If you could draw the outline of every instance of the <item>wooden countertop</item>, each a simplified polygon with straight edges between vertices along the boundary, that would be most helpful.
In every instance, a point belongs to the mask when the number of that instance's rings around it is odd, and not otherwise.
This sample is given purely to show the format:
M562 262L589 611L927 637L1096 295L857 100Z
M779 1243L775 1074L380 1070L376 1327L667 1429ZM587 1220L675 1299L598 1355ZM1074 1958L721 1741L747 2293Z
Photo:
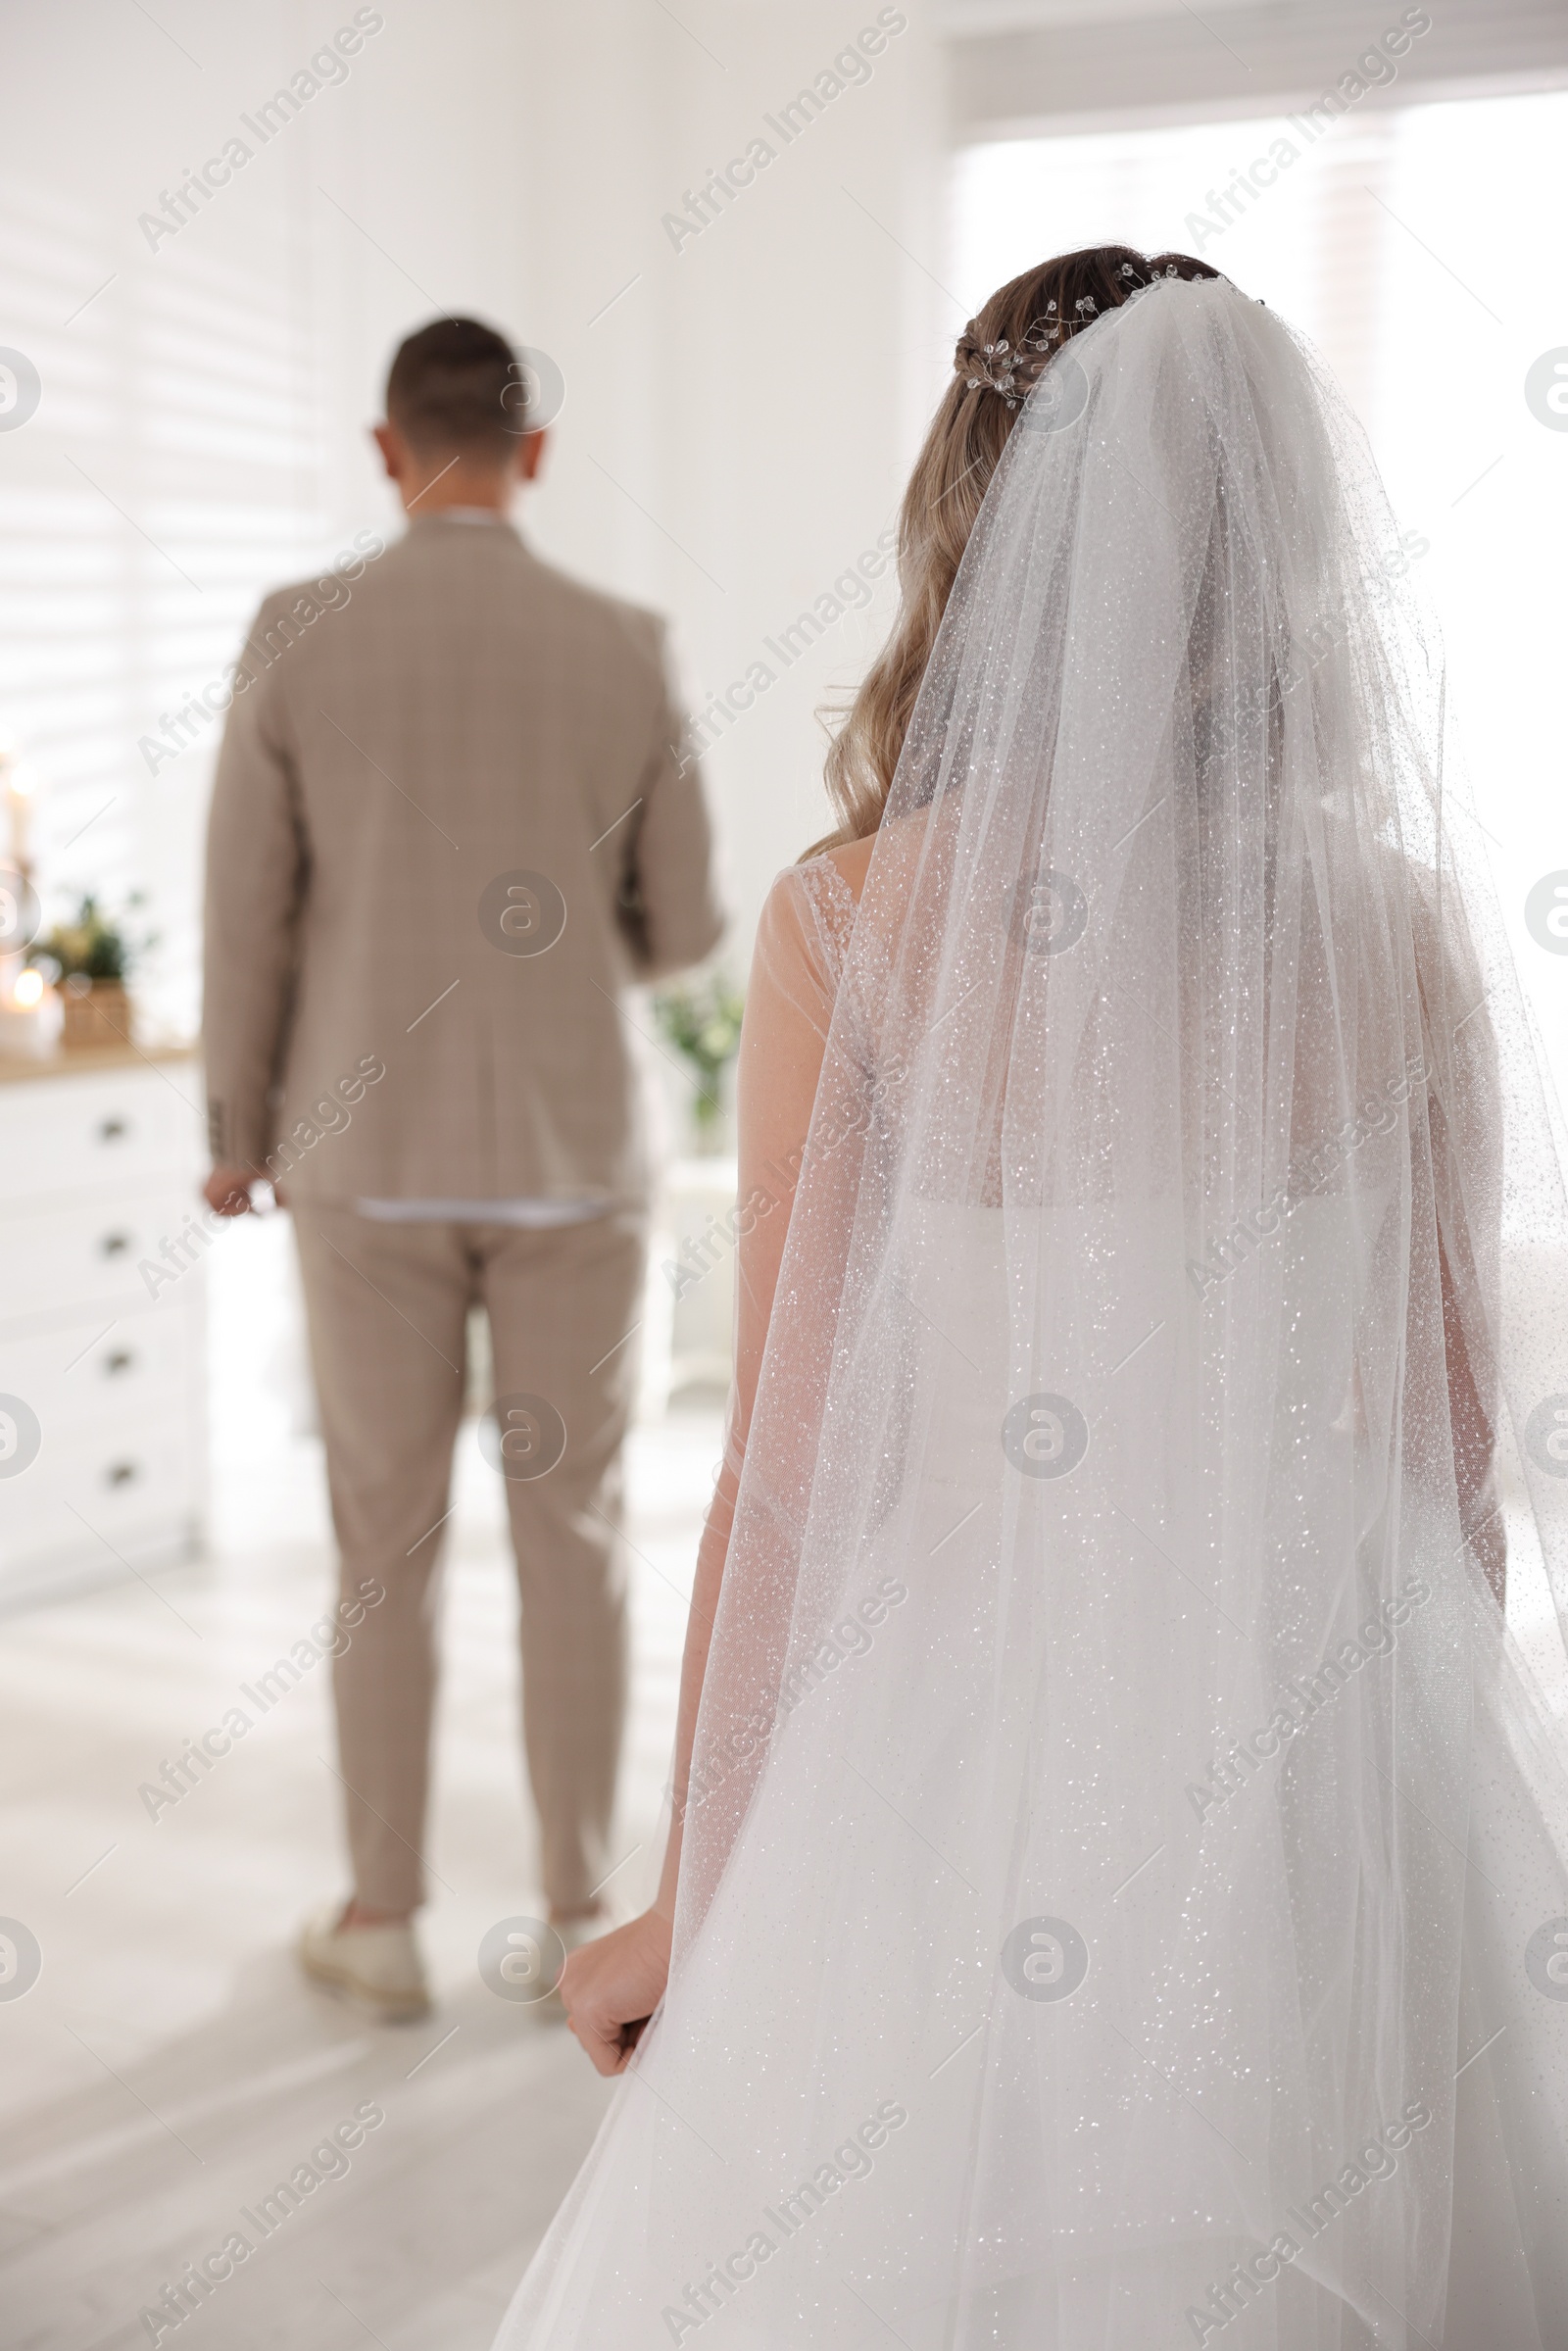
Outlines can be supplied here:
M40 1058L0 1054L0 1086L104 1073L152 1064L194 1061L200 1050L193 1042L173 1042L138 1047L127 1044L61 1050Z

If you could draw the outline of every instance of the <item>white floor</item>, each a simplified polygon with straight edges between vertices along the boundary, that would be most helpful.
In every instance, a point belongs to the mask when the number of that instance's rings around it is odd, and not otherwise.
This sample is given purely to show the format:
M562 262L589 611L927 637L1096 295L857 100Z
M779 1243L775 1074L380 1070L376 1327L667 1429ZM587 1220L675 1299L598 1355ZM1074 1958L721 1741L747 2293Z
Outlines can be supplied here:
M423 1924L439 2010L418 2027L376 2028L301 1982L286 1949L300 1913L341 1886L325 1666L289 1692L179 1804L151 1820L137 1790L304 1632L330 1599L331 1573L318 1445L301 1432L282 1224L237 1236L216 1264L213 1546L208 1560L11 1620L0 1634L0 1719L5 1723L7 1851L0 1913L25 1921L44 1950L39 1982L0 2010L0 2340L6 2351L106 2351L154 2339L140 2312L225 2238L272 2188L365 2100L385 2111L343 2176L319 2185L188 2319L156 2338L220 2351L340 2351L377 2341L388 2351L484 2351L518 2274L595 2131L609 2095L560 2023L491 1995L473 1963L480 1936L495 1920L540 1909L515 1735L514 1607L495 1485L466 1428L448 1551L446 1665L431 1861L442 1882ZM689 1575L719 1439L716 1414L676 1414L634 1433L629 1536L635 1547L636 1679L622 1808L622 1904L640 1903L653 1877Z

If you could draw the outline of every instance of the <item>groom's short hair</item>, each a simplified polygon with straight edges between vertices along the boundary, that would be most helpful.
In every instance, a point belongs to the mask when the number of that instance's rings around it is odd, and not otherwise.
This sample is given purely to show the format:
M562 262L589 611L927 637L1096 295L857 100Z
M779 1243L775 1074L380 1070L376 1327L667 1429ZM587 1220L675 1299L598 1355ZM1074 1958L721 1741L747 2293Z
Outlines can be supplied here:
M521 374L514 349L500 332L470 318L442 318L406 338L394 357L386 384L386 416L420 455L456 453L503 464L516 445L523 395Z

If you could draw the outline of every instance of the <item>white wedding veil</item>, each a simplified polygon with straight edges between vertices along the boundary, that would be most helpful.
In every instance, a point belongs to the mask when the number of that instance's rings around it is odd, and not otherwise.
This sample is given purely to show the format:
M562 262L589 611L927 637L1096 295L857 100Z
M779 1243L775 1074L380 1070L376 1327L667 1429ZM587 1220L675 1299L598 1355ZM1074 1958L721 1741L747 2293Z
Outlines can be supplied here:
M1225 280L1157 280L1066 344L1021 408L972 534L909 728L847 955L752 1423L697 1733L667 1999L503 2331L504 2344L634 2351L656 2344L1132 2351L1225 2339L1251 2351L1560 2351L1568 2333L1568 1815L1559 1739L1568 1687L1568 1223L1552 1110L1473 820L1450 771L1441 654L1400 574L1397 533L1358 426L1304 342Z

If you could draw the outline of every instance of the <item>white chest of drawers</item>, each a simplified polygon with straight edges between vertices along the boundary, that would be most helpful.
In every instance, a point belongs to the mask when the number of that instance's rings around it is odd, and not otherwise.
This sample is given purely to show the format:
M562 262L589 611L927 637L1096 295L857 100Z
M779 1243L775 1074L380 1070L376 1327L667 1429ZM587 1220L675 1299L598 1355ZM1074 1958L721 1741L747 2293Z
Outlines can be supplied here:
M205 1284L199 1249L179 1248L203 1166L199 1065L187 1056L146 1057L119 1050L63 1056L51 1064L0 1066L0 1607L44 1599L103 1576L118 1576L191 1554L200 1542L205 1493Z

